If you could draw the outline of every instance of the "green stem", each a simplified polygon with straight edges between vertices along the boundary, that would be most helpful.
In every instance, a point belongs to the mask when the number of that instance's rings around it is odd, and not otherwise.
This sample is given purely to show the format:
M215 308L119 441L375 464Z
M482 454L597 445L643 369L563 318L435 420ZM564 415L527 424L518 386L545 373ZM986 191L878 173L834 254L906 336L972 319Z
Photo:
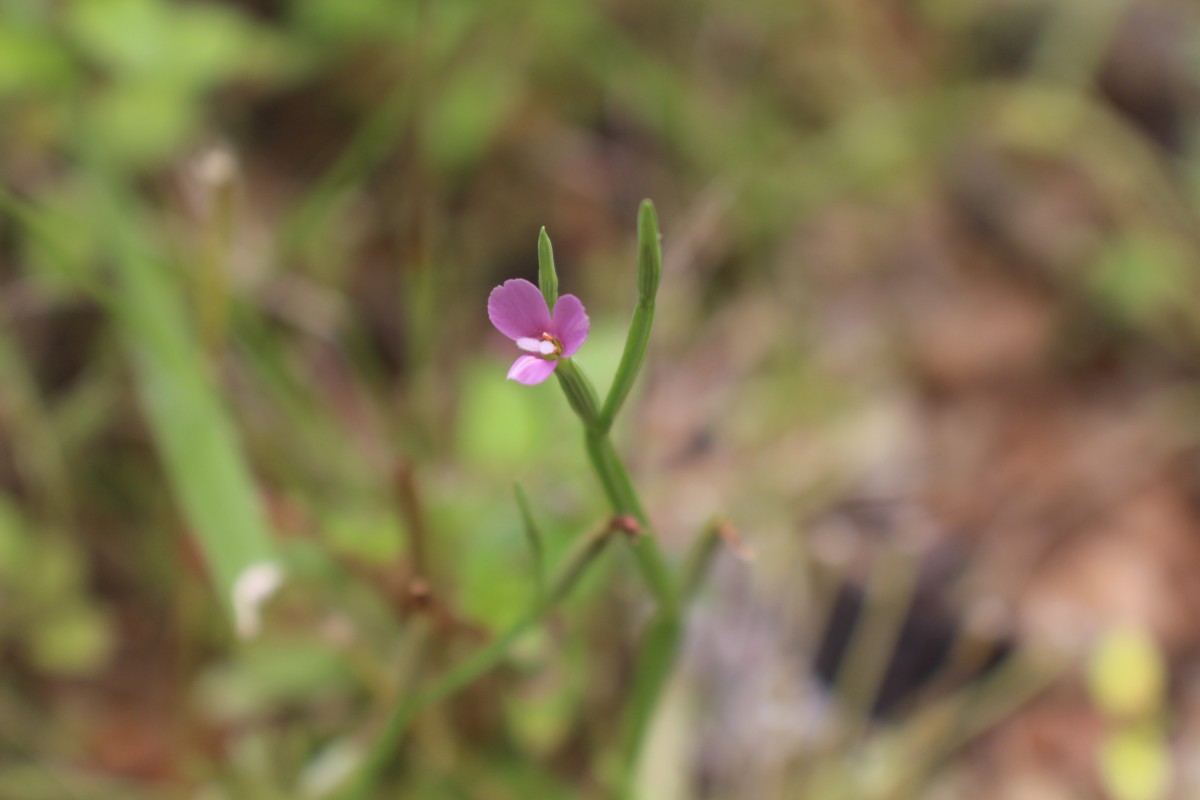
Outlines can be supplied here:
M630 704L623 734L622 769L617 795L622 800L633 800L640 758L661 696L673 669L681 642L683 628L681 615L661 608L648 627L643 644L641 656L637 666Z
M646 631L641 657L636 667L630 705L623 732L622 769L618 791L622 798L632 797L640 755L658 702L676 659L682 634L681 593L651 532L649 521L627 470L611 443L609 432L619 410L631 390L645 356L653 322L655 299L662 272L660 237L653 204L646 199L638 212L638 298L621 361L601 411L592 383L570 358L560 359L555 371L570 405L584 425L586 449L593 469L615 515L635 518L642 532L630 544L640 572L658 601L657 613ZM540 284L549 305L558 286L549 242L543 229L539 242Z
M649 520L637 495L627 470L617 455L607 434L590 429L585 436L586 448L593 467L612 509L615 514L633 516L642 527L643 533L631 542L631 548L644 577L658 600L661 609L676 612L678 605L677 593L667 565L656 540L649 532Z
M548 592L539 595L526 613L503 634L446 673L426 690L407 694L393 710L353 779L339 796L346 800L357 800L368 797L394 756L410 723L424 709L459 692L504 660L514 644L569 594L586 568L601 552L616 528L609 523L585 536L571 554Z
M682 620L679 594L655 538L649 532L649 521L627 471L616 453L607 432L590 428L585 437L586 447L594 470L615 513L619 515L632 515L643 527L643 533L630 544L639 568L658 601L658 609L647 630L640 658L636 667L630 704L623 730L622 768L617 795L625 800L632 799L641 754L661 695L676 660L682 635Z
M612 444L609 432L635 381L647 351L654 315L655 299L662 270L661 248L656 216L651 201L644 201L639 212L638 249L638 297L622 357L602 410L597 412L596 394L585 374L569 359L563 359L555 370L570 404L585 426L585 450L614 514L634 517L644 533L633 540L630 546L640 571L658 601L658 610L647 629L640 658L636 667L631 697L623 732L622 771L617 789L619 797L632 799L640 757L660 698L676 660L682 635L681 593L651 532L648 518L628 472Z

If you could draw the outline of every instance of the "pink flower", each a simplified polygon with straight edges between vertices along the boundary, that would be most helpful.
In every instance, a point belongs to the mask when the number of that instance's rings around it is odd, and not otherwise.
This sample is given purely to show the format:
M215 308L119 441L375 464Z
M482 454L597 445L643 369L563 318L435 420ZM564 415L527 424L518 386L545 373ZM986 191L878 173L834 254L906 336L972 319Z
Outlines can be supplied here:
M514 341L525 354L517 358L508 372L507 378L529 386L545 381L555 369L559 358L572 356L586 340L589 330L589 320L583 305L576 296L568 294L558 298L552 315L538 287L523 279L512 279L493 289L488 300L488 315L494 326L502 333Z

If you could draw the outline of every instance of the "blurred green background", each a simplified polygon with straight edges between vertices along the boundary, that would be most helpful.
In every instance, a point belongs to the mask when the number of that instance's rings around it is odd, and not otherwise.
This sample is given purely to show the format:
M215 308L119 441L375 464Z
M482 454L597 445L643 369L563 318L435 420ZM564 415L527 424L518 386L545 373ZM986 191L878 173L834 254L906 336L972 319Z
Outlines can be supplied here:
M0 798L318 798L361 752L395 700L476 649L525 609L535 582L512 481L524 485L553 558L606 514L573 418L553 382L532 389L503 381L512 349L486 322L486 294L508 277L534 278L539 227L554 239L561 289L583 298L593 331L579 359L603 390L618 360L633 299L636 204L652 196L663 224L665 269L649 362L617 434L666 550L679 560L714 514L733 523L757 558L722 556L690 619L684 658L658 716L640 784L643 798L1182 798L1200 795L1200 418L1200 138L1200 8L1187 0L651 0L426 0L0 0ZM603 798L648 597L616 547L563 609L466 695L421 715L380 790L381 798ZM286 576L260 619L233 598L244 569L270 563Z

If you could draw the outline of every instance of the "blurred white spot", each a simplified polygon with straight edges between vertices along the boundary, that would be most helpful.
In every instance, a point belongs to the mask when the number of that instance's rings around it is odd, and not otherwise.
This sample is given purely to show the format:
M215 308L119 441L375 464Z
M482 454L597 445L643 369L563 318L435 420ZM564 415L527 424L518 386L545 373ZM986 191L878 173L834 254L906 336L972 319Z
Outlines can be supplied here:
M317 754L303 769L299 778L301 797L325 797L338 786L358 767L362 760L362 755L358 747L348 741L340 740L332 743Z
M247 568L237 577L232 590L232 595L237 633L243 638L252 638L258 634L261 624L261 606L282 585L284 575L281 569L275 562L263 562Z
M213 147L202 154L196 161L195 172L199 180L211 187L220 187L229 183L234 177L237 166L233 154L227 149L223 147Z

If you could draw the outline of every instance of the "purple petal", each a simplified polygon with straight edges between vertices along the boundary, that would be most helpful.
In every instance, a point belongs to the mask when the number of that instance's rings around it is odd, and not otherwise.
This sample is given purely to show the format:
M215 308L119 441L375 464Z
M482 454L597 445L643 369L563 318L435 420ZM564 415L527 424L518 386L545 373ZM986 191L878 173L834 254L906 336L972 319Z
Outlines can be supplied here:
M589 319L581 301L575 295L567 294L561 296L556 303L553 315L553 333L559 341L563 349L562 355L566 357L572 356L586 340L589 330Z
M550 329L550 316L543 296L533 284L523 279L510 279L491 291L488 300L488 315L493 325L509 338L515 340L522 338L538 338Z
M526 385L536 385L546 380L553 372L556 366L557 361L547 360L529 355L523 355L514 362L507 375L507 379L516 381Z

